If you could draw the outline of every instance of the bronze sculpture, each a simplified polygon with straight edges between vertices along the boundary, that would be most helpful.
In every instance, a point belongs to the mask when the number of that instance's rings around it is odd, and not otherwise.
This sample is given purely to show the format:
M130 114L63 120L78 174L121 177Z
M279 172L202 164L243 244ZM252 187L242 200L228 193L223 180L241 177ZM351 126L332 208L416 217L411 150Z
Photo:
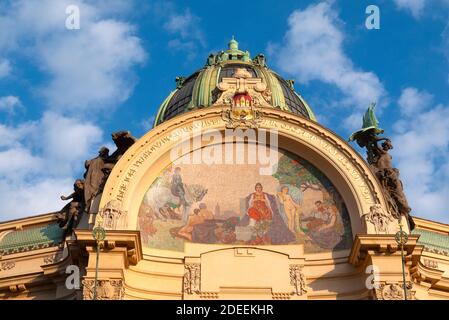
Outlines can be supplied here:
M110 173L115 165L124 154L137 140L129 131L119 131L112 134L112 138L117 148L110 156L109 149L105 147L100 148L98 157L85 161L85 166L86 170L84 174L84 180L76 179L74 186L74 191L69 197L61 196L61 200L73 200L63 208L58 214L58 221L59 225L64 231L64 236L71 234L78 224L81 216L85 212L89 214L94 198L102 192L105 184Z
M109 157L109 149L103 146L99 151L99 155L95 158L90 160L86 160L85 163L86 172L84 174L85 183L84 186L84 197L86 204L86 212L89 212L92 202L98 193L102 184L103 184L105 173L102 171Z
M398 219L402 216L407 217L411 230L415 225L411 216L410 217L411 208L409 207L407 199L403 191L403 184L399 177L399 170L392 165L392 157L388 151L394 148L390 139L377 136L385 131L377 126L379 123L374 112L375 104L371 103L363 118L363 127L351 135L348 141L356 141L360 147L367 149L367 161L371 169L379 181L381 185L391 213L394 217ZM379 141L383 141L380 147Z
M84 180L77 179L74 184L74 191L71 195L67 196L61 196L61 200L67 200L72 199L72 201L65 206L58 214L58 219L57 221L59 225L64 231L64 238L72 232L77 226L79 222L81 216L85 209L84 188Z
M107 159L104 164L104 165L101 169L104 175L103 180L99 187L97 194L102 191L109 175L115 165L124 154L137 140L135 137L133 137L129 131L119 131L112 134L112 139L117 148Z

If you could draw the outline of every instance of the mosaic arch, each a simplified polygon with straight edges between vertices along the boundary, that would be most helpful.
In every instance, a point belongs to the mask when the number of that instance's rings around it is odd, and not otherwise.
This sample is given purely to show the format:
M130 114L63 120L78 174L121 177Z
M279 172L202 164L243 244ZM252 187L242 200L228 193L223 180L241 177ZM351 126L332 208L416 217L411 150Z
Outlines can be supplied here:
M270 245L304 244L305 253L327 252L351 248L352 242L351 226L348 212L341 196L328 178L320 171L305 159L283 150L271 151L276 153L277 162L273 167L270 174L262 174L260 168L264 166L257 159L254 164L219 164L209 165L170 164L161 172L148 189L140 206L138 218L138 228L141 232L143 246L164 250L183 251L185 242L209 244Z

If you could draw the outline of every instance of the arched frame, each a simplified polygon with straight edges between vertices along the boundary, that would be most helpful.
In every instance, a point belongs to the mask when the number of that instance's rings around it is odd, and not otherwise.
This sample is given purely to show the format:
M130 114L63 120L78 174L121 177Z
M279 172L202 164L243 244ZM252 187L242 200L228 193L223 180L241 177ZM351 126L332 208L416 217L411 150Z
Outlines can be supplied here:
M334 133L315 122L300 117L277 109L265 108L262 111L262 119L259 125L260 129L277 130L280 149L284 149L302 157L314 165L326 175L338 190L345 202L350 218L353 237L357 234L370 233L360 216L369 212L372 205L379 204L387 212L386 203L381 191L380 185L366 163L361 157L349 144ZM227 123L222 119L222 107L215 107L197 110L186 113L161 124L149 131L128 150L116 165L110 175L104 189L101 199L100 209L113 199L121 203L121 209L127 212L127 228L132 230L137 228L138 211L144 196L149 187L159 174L170 162L170 150L178 144L182 135L186 133L192 135L198 131L195 125L204 130L214 129L224 131Z

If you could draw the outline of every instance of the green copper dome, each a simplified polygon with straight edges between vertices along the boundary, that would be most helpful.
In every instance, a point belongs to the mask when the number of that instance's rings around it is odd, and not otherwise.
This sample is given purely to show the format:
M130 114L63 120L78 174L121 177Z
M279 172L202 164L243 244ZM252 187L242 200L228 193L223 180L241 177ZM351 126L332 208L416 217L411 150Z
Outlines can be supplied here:
M209 55L205 66L186 78L182 77L176 77L176 89L170 93L159 108L154 124L155 126L176 116L195 109L209 107L218 99L220 93L216 86L221 82L223 78L228 78L233 76L237 69L244 68L250 73L252 77L261 79L271 93L271 98L270 105L288 112L316 121L314 114L303 98L293 88L294 80L285 80L276 73L267 67L265 58L262 53L251 59L249 52L240 50L237 41L233 38L228 45L228 50Z

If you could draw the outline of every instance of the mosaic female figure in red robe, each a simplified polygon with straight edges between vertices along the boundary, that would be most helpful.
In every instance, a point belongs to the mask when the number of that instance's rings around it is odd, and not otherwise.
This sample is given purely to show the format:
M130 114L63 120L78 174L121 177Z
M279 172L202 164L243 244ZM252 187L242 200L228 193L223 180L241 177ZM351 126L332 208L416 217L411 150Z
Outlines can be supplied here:
M247 214L240 221L240 226L245 226L256 227L256 222L268 222L267 229L263 235L266 244L286 244L294 242L296 238L295 234L287 228L288 227L281 216L277 205L275 196L264 192L261 183L257 183L255 186L255 192L251 193L246 199Z
M271 220L272 218L273 212L270 205L270 202L265 192L263 192L263 186L258 182L255 186L255 192L251 194L249 201L248 215L250 219L250 226L253 226L257 221L264 220Z

